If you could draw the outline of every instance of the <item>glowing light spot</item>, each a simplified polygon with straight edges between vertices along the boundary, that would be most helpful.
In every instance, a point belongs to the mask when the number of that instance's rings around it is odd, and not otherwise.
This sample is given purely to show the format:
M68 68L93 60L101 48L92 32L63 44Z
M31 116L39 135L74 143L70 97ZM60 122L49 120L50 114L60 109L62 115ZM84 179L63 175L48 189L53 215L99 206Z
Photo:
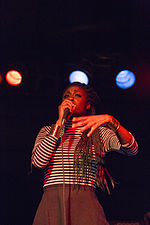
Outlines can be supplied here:
M89 81L88 78L88 77L85 72L77 70L78 71L74 71L69 75L69 79L70 83L77 82L83 83L87 85Z
M116 77L116 82L117 86L123 89L127 89L131 87L135 82L135 77L134 73L128 70L124 70L120 72L119 72Z
M0 73L0 83L1 85L3 78L2 80L2 75Z
M13 71L8 71L6 75L6 80L10 85L15 86L19 85L22 81L22 77L20 73L18 71L12 70Z

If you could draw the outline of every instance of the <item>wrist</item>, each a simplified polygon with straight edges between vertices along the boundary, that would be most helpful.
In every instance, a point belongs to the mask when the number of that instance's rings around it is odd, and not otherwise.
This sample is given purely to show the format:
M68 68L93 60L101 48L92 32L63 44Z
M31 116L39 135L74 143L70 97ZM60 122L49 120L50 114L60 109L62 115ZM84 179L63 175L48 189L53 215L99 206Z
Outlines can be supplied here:
M56 122L57 127L58 126L62 126L61 125L62 120L60 119L59 118Z
M112 117L110 121L108 123L108 127L114 131L115 132L117 132L120 126L120 122L116 119L113 117Z
M54 136L55 137L59 138L60 134L60 127L58 123L56 121L56 124L53 124L51 127L50 135Z

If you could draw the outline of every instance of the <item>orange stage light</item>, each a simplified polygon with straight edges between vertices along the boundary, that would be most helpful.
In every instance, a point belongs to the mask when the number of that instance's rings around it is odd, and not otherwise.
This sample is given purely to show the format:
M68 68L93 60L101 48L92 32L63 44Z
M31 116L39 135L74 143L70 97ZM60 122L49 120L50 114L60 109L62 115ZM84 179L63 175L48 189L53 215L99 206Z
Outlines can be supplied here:
M8 71L6 75L6 80L10 85L15 86L19 85L22 81L22 77L20 73L18 71L12 70L10 71Z

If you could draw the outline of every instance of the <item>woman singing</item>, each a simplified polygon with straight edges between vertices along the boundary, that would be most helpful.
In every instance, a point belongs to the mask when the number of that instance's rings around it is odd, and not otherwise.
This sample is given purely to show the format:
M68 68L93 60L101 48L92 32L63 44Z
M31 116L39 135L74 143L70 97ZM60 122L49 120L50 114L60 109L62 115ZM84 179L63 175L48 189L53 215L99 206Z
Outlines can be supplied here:
M33 225L108 225L102 208L94 192L96 187L97 186L109 192L109 186L106 177L110 179L110 183L114 186L113 180L110 176L104 164L105 155L111 151L115 151L127 155L136 155L138 148L138 146L132 134L125 129L113 116L105 114L103 115L96 115L95 110L95 105L98 103L99 99L95 91L90 87L86 85L78 83L71 83L64 91L61 103L58 108L59 113L58 120L50 126L44 126L40 131L36 139L34 148L32 154L32 164L36 167L44 170L44 193L36 213L34 220ZM66 116L66 108L68 113ZM66 118L64 120L64 113Z

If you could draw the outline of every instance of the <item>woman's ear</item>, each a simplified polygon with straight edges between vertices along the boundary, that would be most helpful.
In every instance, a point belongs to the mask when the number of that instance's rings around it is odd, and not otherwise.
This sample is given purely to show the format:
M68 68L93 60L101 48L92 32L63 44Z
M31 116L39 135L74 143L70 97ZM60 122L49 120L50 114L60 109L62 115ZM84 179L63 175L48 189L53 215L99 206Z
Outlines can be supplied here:
M86 106L86 108L88 111L91 107L91 104L89 102Z

